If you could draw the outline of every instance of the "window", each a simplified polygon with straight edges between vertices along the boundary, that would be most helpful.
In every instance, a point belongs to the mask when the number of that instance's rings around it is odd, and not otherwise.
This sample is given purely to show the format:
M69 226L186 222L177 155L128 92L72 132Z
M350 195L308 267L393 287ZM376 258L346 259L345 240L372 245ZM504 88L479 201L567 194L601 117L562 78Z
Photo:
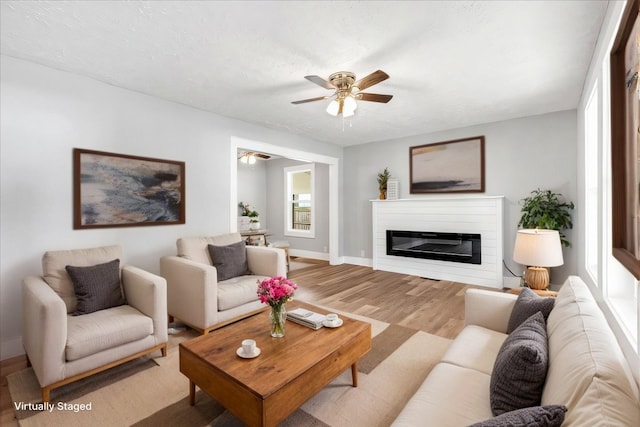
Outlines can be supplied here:
M599 182L599 148L599 115L598 108L599 104L598 95L598 81L596 80L594 84L593 89L585 107L584 131L585 135L585 203L586 207L585 214L586 227L585 250L585 265L595 284L598 284L599 264L599 244L600 240L599 213L599 207L601 203L599 200L600 189Z
M640 169L639 162L640 128L639 117L640 101L638 89L638 77L640 70L639 52L640 48L640 21L638 17L639 0L630 0L625 10L611 54L611 138L612 182L612 244L613 254L636 278L640 279L639 219L640 215Z
M289 236L300 237L314 238L315 234L314 219L315 219L314 208L314 191L315 187L314 164L303 165L284 168L285 180L285 235Z

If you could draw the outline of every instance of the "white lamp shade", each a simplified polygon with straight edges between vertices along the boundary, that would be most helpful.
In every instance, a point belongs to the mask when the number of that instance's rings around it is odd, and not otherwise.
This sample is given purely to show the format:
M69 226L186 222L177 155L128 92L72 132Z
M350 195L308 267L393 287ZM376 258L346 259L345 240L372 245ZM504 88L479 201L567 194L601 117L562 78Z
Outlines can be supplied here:
M337 116L339 109L339 101L335 100L332 100L327 107L326 112L331 115L333 116Z
M524 229L517 232L514 249L513 260L521 265L540 267L551 267L558 266L563 264L563 259L562 250L559 232L555 230L533 229Z
M357 104L355 100L352 96L346 96L344 100L343 110L343 114L348 113L346 114L353 115L357 107Z

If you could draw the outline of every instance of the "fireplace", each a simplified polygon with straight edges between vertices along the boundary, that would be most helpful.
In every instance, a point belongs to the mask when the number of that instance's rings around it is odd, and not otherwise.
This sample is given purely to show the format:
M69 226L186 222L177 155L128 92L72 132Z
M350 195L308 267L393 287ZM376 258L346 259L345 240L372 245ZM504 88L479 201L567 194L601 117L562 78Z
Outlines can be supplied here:
M429 259L462 263L481 264L481 235L470 233L454 233L386 230L386 250L387 255L415 258Z

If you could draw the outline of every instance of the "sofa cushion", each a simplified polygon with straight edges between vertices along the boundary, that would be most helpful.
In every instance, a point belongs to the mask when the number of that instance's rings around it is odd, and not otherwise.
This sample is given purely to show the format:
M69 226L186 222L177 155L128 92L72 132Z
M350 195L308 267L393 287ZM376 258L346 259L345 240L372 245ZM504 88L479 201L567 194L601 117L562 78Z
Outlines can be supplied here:
M507 334L509 334L513 331L523 322L535 313L539 311L544 315L545 322L554 306L555 299L550 297L541 297L536 294L529 288L523 288L516 301L509 319L507 329Z
M549 370L541 401L543 405L561 403L569 407L565 419L565 425L570 426L597 425L634 426L640 425L640 403L639 392L628 364L606 319L585 283L578 276L571 276L565 281L558 294L555 306L549 317L547 324L549 351Z
M223 246L242 241L242 236L238 233L223 234L225 235L198 237L179 238L176 243L177 249L177 255L184 258L204 264L211 265L213 264L208 250L208 244Z
M122 289L120 278L120 260L116 259L109 262L93 266L81 267L67 265L66 269L73 283L77 301L76 309L73 315L82 315L91 313L96 311L121 305L126 303Z
M207 246L213 264L216 268L217 272L217 279L219 282L236 277L249 274L247 263L246 247L245 243L241 241L230 245L220 246L210 244Z
M258 297L257 292L258 282L268 277L264 276L255 276L240 276L230 279L218 283L218 311L224 311L254 301L258 301Z
M514 427L560 427L564 420L567 409L564 405L549 405L547 406L537 406L524 408L504 413L498 416L482 422L476 423L468 427L503 427L507 426Z
M120 246L114 245L94 248L71 250L49 251L44 254L42 259L43 271L43 278L48 285L61 297L65 304L67 309L67 313L71 313L75 311L77 302L73 285L70 277L65 268L67 265L80 266L90 266L116 259L122 259L122 255Z
M67 316L67 339L65 351L66 361L73 361L102 351L145 338L153 333L153 320L129 305L122 305L81 316Z
M426 379L406 405L393 423L393 427L439 426L463 426L493 417L488 399L490 376L481 372L446 363L438 363L431 371Z
M459 333L455 340L451 343L441 361L479 371L491 375L496 358L504 341L508 336L503 333L494 331L480 326L472 325L468 325Z
M536 312L512 332L504 342L496 359L491 377L490 390L490 403L494 415L499 415L503 413L526 407L539 405L547 372L548 358L546 326L542 313Z

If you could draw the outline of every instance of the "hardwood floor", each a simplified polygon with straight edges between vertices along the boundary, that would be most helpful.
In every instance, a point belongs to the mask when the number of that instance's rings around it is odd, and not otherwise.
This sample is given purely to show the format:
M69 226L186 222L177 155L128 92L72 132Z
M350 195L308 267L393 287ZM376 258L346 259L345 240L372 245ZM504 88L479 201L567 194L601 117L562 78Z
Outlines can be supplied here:
M373 270L369 267L356 266L347 264L332 266L325 262L314 261L309 267L291 271L288 276L300 287L295 297L303 301L365 316L382 321L406 326L447 338L454 338L464 326L464 294L466 289L475 286L447 281L436 281L402 274ZM16 426L13 405L8 392L6 376L27 367L26 356L20 356L0 362L2 382L0 400L0 426Z
M454 338L464 326L464 294L466 289L476 286L447 281L437 281L403 274L380 271L365 267L346 264L334 266L324 263L289 272L289 277L300 286L295 297L304 301L370 317L381 321L403 325L447 338Z

